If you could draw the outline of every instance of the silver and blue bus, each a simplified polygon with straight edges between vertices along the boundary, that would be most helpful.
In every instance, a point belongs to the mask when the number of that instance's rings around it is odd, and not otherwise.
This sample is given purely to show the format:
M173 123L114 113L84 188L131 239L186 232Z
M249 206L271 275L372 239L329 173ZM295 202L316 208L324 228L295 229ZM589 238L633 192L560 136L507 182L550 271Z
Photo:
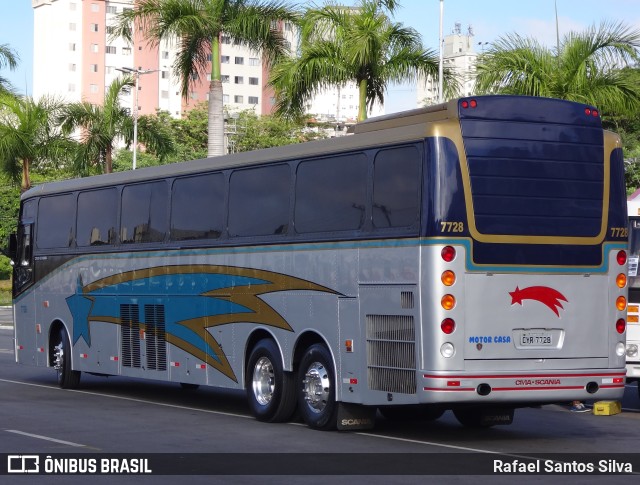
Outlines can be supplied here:
M378 412L386 418L436 419L449 409L465 427L511 423L516 408L576 400L618 400L624 392L627 280L627 217L620 138L602 129L599 113L593 106L552 99L509 96L479 96L360 122L351 136L131 171L39 185L23 194L12 252L16 362L54 368L61 388L77 388L82 373L168 381L188 387L205 386L245 390L252 414L261 421L288 421L297 410L309 427L320 429L371 429Z

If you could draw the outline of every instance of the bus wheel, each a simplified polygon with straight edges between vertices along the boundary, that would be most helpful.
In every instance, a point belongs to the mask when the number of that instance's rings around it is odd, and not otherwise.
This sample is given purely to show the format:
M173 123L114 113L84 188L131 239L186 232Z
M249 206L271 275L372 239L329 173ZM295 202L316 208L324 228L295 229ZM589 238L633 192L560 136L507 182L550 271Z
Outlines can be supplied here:
M322 430L336 429L337 424L337 414L338 408L335 396L335 375L330 354L326 347L316 343L308 349L300 362L298 378L298 399L300 412L307 425L312 428Z
M81 372L72 370L71 361L71 345L66 330L63 327L58 334L58 343L54 347L54 351L53 358L54 368L57 372L57 381L60 388L67 389L74 389L78 387L80 380Z
M296 401L293 373L284 371L279 351L274 341L269 339L263 339L257 343L249 358L245 376L249 407L252 413L258 420L268 422L280 422L289 420L295 411Z

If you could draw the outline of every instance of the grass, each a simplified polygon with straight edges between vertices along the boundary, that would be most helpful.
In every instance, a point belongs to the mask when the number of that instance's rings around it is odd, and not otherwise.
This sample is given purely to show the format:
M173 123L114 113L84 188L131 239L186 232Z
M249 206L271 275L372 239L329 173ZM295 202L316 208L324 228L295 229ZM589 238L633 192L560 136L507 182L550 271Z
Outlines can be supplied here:
M12 304L11 285L11 280L0 280L0 306L8 306Z

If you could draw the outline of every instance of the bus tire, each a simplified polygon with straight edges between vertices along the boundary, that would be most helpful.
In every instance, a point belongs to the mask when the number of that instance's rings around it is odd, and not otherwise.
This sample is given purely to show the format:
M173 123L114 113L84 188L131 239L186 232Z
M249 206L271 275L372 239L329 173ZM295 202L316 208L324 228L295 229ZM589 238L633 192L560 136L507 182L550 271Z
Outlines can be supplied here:
M81 374L81 372L72 370L71 355L71 344L65 328L61 328L57 335L57 343L54 347L54 367L57 372L57 382L60 388L67 389L76 389L79 385Z
M248 361L245 379L249 407L254 417L260 421L269 422L281 422L289 420L295 411L296 399L293 373L284 371L281 357L277 346L272 339L263 339L258 342L251 353Z
M307 425L313 429L324 430L331 430L337 428L337 416L338 408L336 400L335 374L330 353L324 345L314 343L305 353L300 362L298 373L298 400L300 414Z

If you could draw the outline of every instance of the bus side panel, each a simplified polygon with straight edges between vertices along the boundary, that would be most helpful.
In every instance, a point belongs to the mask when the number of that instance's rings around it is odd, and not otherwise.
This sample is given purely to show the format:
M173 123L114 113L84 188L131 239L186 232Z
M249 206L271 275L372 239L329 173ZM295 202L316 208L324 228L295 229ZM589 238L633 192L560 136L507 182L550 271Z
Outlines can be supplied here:
M38 365L37 361L38 349L36 341L36 329L35 316L33 311L34 307L34 295L33 291L27 291L19 300L14 303L14 316L15 354L17 363L29 365Z

